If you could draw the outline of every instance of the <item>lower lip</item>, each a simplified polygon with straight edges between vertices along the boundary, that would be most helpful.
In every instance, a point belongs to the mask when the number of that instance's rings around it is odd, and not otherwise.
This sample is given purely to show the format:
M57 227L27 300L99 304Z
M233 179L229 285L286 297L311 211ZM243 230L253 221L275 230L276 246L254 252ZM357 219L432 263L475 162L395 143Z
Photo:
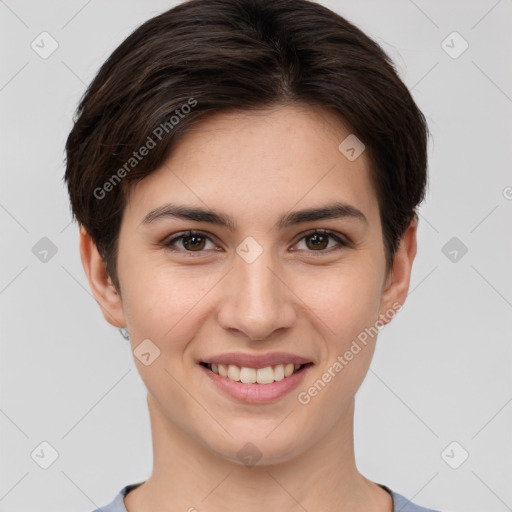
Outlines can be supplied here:
M221 391L240 401L247 403L266 403L274 401L282 397L297 387L304 377L311 365L303 368L290 376L269 384L246 384L228 379L217 374L200 364L199 366Z

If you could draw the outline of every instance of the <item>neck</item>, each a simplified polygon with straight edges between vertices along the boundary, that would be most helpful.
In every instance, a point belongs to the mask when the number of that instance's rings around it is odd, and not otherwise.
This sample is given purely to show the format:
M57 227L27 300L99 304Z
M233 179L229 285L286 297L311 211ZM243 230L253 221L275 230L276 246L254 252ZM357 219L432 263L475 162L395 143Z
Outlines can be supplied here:
M286 511L320 510L342 512L392 512L392 498L386 491L360 474L356 467L353 446L353 421L354 405L353 401L332 430L317 443L296 457L273 464L247 466L227 460L201 444L163 416L158 406L148 395L148 402L152 430L154 465L151 477L143 484L125 497L125 506L129 512L139 512L168 509L222 511L228 509L241 509L248 512L264 511Z

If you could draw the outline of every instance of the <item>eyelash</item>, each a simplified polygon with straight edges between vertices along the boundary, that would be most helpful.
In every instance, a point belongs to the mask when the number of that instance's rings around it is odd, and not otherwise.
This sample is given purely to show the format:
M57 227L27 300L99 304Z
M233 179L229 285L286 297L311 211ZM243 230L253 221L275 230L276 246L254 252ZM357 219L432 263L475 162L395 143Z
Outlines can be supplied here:
M184 252L191 255L195 253L200 254L206 251L205 250L197 251L189 251L185 249L177 249L172 247L177 241L195 236L199 236L213 242L211 238L206 233L199 231L187 231L181 233L177 236L162 244L164 247L172 251L179 252ZM323 229L312 229L301 234L301 236L296 243L298 243L309 236L319 234L327 236L333 239L342 247L350 247L350 243L331 231ZM332 248L315 251L316 250L308 250L305 252L325 254L332 252L333 248ZM341 247L334 248L335 251Z

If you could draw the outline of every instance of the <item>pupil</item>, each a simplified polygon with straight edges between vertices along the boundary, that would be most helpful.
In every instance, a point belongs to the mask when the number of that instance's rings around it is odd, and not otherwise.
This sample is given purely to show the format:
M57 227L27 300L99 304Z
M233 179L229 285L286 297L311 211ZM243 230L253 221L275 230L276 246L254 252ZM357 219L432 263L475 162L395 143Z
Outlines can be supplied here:
M317 248L325 248L326 246L325 242L327 241L327 237L323 235L315 234L316 235L312 235L308 238L311 240L317 240L313 242L313 246Z
M197 248L201 249L203 246L204 242L204 241L201 236L192 235L184 239L184 244L187 249L189 248L190 242L190 241L194 241L192 243L192 249ZM196 244L200 243L199 244L199 245Z

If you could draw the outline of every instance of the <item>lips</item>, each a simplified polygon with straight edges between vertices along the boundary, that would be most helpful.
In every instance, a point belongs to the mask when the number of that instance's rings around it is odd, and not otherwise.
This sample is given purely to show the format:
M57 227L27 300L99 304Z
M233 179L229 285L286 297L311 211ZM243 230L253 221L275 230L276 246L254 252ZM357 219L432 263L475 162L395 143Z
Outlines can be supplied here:
M224 392L241 401L253 403L259 403L270 402L284 396L297 386L313 363L309 360L295 354L284 353L251 354L237 353L229 353L209 357L202 361L198 361L199 366L216 386Z
M276 353L258 354L232 353L227 353L208 357L198 362L209 364L216 363L214 364L232 365L240 367L255 368L264 368L269 366L286 365L290 363L302 365L311 363L311 360L302 357L295 354L280 352L274 352Z

